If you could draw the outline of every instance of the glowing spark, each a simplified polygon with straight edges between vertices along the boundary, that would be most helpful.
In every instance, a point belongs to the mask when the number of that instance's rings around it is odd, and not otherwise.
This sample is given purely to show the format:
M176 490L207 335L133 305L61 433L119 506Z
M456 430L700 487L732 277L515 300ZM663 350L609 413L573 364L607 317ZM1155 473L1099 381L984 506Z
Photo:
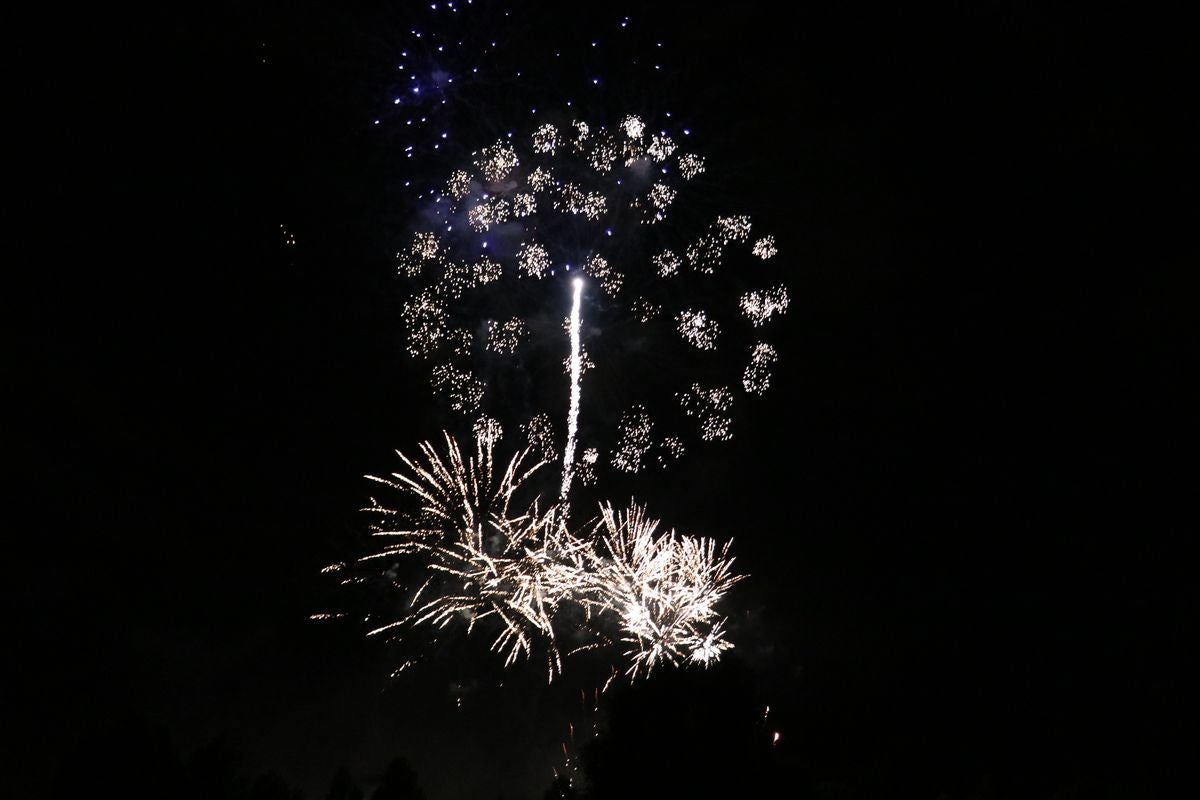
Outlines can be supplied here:
M548 252L545 247L535 242L523 244L518 254L518 266L523 275L538 278L545 277L551 266L551 261Z
M481 171L486 180L493 183L501 181L507 177L520 163L515 151L510 144L502 140L495 144L476 153L475 164Z
M553 155L556 149L560 145L560 141L557 129L554 125L547 123L539 127L533 135L532 141L534 153Z
M476 420L473 426L473 431L475 439L482 442L488 447L492 447L503 437L503 429L500 423L496 420L487 416L483 416Z
M590 276L596 279L605 293L611 297L615 296L619 291L623 283L624 277L621 273L609 266L607 260L597 254L593 254L583 265L584 271Z
M743 376L743 387L748 393L762 394L769 388L771 375L771 368L778 359L777 353L773 347L766 343L760 342L755 345L751 352L750 362L745 369Z
M621 124L622 129L628 138L637 140L641 138L645 129L645 124L638 116L630 115L625 117Z
M511 210L510 204L506 200L497 197L482 201L470 209L468 213L468 222L475 231L483 232L498 224L508 221Z
M517 317L503 322L492 323L488 331L487 349L494 353L509 355L515 353L519 345L527 334L525 322Z
M541 413L534 416L526 423L522 427L530 452L538 456L543 462L549 462L554 459L556 450L554 442L553 430L548 415Z
M543 167L538 167L528 175L527 182L532 190L536 192L543 191L553 184L553 178L551 172Z
M661 306L652 302L645 298L637 298L631 306L631 311L638 320L644 323L656 318L660 314L662 310Z
M681 263L679 256L670 251L665 251L652 258L653 262L658 271L659 276L664 277L669 277L677 274Z
M751 291L741 297L740 306L743 312L751 321L755 327L763 325L775 314L785 314L789 304L789 296L785 286L781 285L765 291Z
M732 391L725 387L707 389L698 384L693 384L689 391L678 396L682 408L687 416L699 418L701 436L705 441L720 440L728 440L731 436L732 418L728 415L733 403Z
M703 158L692 154L684 154L679 157L678 164L680 173L686 180L690 180L701 174L705 171L705 163Z
M446 194L456 200L460 200L466 196L470 191L471 185L470 176L463 170L456 170L450 177L446 186Z
M401 317L405 324L407 335L407 349L413 357L425 357L434 351L446 333L446 318L444 306L428 291L420 294L404 304L401 311Z
M585 485L590 486L596 482L597 478L595 466L599 458L599 454L598 449L593 447L585 450L579 464L577 465L576 474L581 483Z
M715 226L726 241L743 242L748 238L751 227L751 222L749 216L739 215L740 216L718 217Z
M457 411L470 414L476 411L482 399L484 389L483 382L467 371L458 369L451 364L443 364L434 368L432 375L432 385L435 393L445 396L451 408Z
M685 447L683 442L679 437L670 436L663 439L658 449L658 458L660 466L666 466L682 457L685 452Z
M676 144L668 137L664 135L657 135L652 138L651 143L646 152L657 162L661 162L667 159L676 149Z
M588 160L591 167L597 172L603 174L608 173L612 168L618 156L617 148L608 132L602 129L593 139L593 145Z
M725 246L733 242L742 242L748 238L751 226L751 222L748 216L731 216L727 217L719 217L699 239L688 247L686 254L688 260L697 271L711 274L723 258Z
M513 199L513 214L518 218L522 218L527 217L535 213L537 208L536 197L531 193L517 193Z
M649 224L656 224L666 218L666 211L676 197L676 190L662 183L654 183L645 198L638 198L631 202L631 207L642 209L643 221Z
M769 234L756 241L752 249L752 253L757 257L764 260L768 260L777 254L777 250L774 237Z
M556 210L565 211L569 213L581 215L591 220L599 219L606 212L607 203L604 195L598 192L585 192L577 184L569 183L561 186L554 201L553 206Z
M408 277L415 277L420 273L424 266L436 260L441 245L435 234L427 232L415 233L414 240L408 250L397 253L397 264L399 272Z
M651 434L653 424L644 407L638 405L624 413L619 424L620 436L618 445L612 460L614 466L623 471L633 473L640 471L643 466L643 461L652 447Z
M686 310L679 313L676 318L680 335L690 344L702 350L713 350L716 346L716 341L720 330L718 324L707 316L706 312L699 310Z

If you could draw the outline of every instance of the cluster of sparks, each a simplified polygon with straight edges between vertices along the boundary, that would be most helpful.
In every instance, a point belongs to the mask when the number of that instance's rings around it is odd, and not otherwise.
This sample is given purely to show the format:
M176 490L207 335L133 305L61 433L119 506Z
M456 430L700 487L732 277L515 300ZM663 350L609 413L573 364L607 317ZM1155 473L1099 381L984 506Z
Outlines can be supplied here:
M499 430L486 424L476 429L472 451L464 452L455 438L446 433L441 447L422 443L418 459L399 454L405 469L375 480L402 495L416 511L396 510L373 500L367 510L379 519L374 532L389 544L361 561L376 562L419 556L425 571L404 615L370 631L371 636L424 626L439 631L461 621L469 632L490 620L497 623L492 646L509 664L538 652L545 657L549 679L561 672L563 655L613 644L621 649L630 679L650 674L657 665L710 664L731 647L716 603L742 577L734 574L728 543L659 531L658 524L636 503L623 510L602 504L598 517L574 530L561 502L542 507L532 489L534 475L547 464L526 447L504 463L494 453ZM340 573L350 570L340 563L327 569Z
M746 368L743 375L743 386L746 392L754 394L762 394L770 387L771 368L779 358L775 349L769 343L759 342L752 349L749 363Z
M716 342L719 332L719 325L702 310L684 310L677 315L678 330L682 338L695 347L702 350L711 350L716 348Z
M492 323L488 334L487 349L494 353L510 355L516 352L520 344L526 335L526 326L523 320L516 318L505 321Z
M702 438L709 441L718 440L729 440L732 436L732 418L730 414L733 403L733 393L726 387L707 388L694 383L688 391L679 395L681 406L686 414L699 420Z
M765 291L752 291L745 294L740 301L740 306L743 312L751 321L755 327L761 326L770 320L773 315L786 313L790 301L786 287L781 285Z

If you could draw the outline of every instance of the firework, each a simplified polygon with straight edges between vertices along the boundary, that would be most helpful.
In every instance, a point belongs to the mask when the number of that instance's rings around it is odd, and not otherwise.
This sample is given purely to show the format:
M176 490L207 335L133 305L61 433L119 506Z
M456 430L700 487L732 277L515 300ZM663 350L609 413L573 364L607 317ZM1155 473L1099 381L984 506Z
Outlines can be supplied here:
M730 541L718 548L714 540L676 535L674 531L656 536L658 521L648 518L638 505L621 512L605 505L593 533L597 546L590 552L594 592L588 601L600 609L617 615L629 665L627 672L632 678L644 671L647 675L660 663L680 664L686 661L708 665L732 646L724 637L724 620L715 609L716 602L742 577L732 573L733 560L729 555Z
M677 132L652 126L642 117L627 114L613 127L582 120L540 120L525 136L507 136L477 150L447 177L429 208L427 225L402 254L400 271L412 288L403 310L408 351L429 363L433 392L453 411L472 417L484 412L508 425L526 427L548 461L556 451L565 460L561 501L568 500L576 442L598 453L590 477L607 467L625 473L670 463L688 434L707 441L729 439L735 390L759 395L768 389L779 353L763 339L768 326L787 312L787 286L769 279L777 272L762 265L779 252L771 234L751 238L752 220L742 213L698 217L686 204L692 182L707 171L705 159L680 147ZM549 356L571 377L566 432L561 427L561 395L547 390L513 405L501 397L509 377ZM691 364L711 353L710 364L721 364L720 350L759 345L749 368L742 361L720 384L710 382L716 370L703 365L709 397L684 402ZM633 378L635 370L648 368L642 340L665 322L673 325L683 353L660 340L653 352L686 377L682 386L660 388L671 369ZM582 373L598 367L596 381L623 394L618 403L587 413L587 425L579 427L578 383ZM654 431L655 440L637 443L629 421L614 412L638 406L641 431ZM762 287L739 292L723 289L728 281ZM556 323L571 304L563 338ZM584 292L572 281L581 274L589 278ZM585 315L589 326L581 327L576 310ZM532 422L545 413L554 423ZM682 408L666 398L681 397Z
M375 535L389 539L392 543L361 561L371 561L415 555L424 560L424 580L411 601L411 612L405 617L369 631L372 636L398 627L427 624L440 630L459 617L468 619L468 631L479 621L496 616L502 623L492 647L506 654L506 664L531 653L536 639L546 640L552 665L559 665L550 618L572 587L558 564L570 562L572 555L561 548L570 543L555 535L562 523L556 506L540 511L536 499L518 507L518 496L528 480L545 462L531 458L528 449L515 454L502 471L497 471L493 453L494 440L485 426L476 436L474 453L465 457L456 440L447 433L442 452L427 442L421 445L421 460L399 455L407 470L384 478L367 476L397 491L418 505L416 513L391 510L373 500L367 510L384 521L375 527ZM439 583L425 601L421 599L435 582Z
M404 181L421 221L397 247L396 270L407 294L401 309L406 349L427 375L433 393L474 436L465 448L450 433L401 459L404 468L379 481L399 502L369 504L384 547L349 566L334 565L347 582L360 582L356 571L385 563L390 577L401 561L420 572L404 612L369 633L394 636L413 629L485 631L507 665L540 654L552 680L569 652L613 646L631 679L650 674L658 665L709 664L730 648L719 601L738 580L727 543L664 531L633 499L625 509L600 501L598 516L582 525L571 513L581 484L600 494L606 475L672 464L688 450L687 437L711 442L731 438L735 391L766 392L779 354L765 339L788 306L787 288L778 280L776 239L758 230L747 215L697 204L713 167L685 144L692 131L673 120L625 114L599 122L570 101L551 112L522 104L520 64L543 62L510 39L509 55L500 56L488 25L487 39L454 33L461 8L451 3L414 28L397 65L402 78L379 132L403 139L403 153L435 180ZM476 115L474 86L506 94L505 108ZM661 42L653 60L630 59L639 84L661 67ZM486 124L493 132L468 151L461 146ZM599 92L609 77L591 73L586 85ZM587 52L606 42L598 35Z
M563 503L539 506L534 477L547 464L526 450L519 451L503 465L495 457L495 429L483 424L475 435L473 452L465 453L453 436L444 433L442 447L423 442L417 459L398 454L405 468L387 477L370 477L400 494L407 506L396 510L373 499L366 510L379 520L373 532L389 544L360 560L360 564L411 559L422 566L421 582L404 616L369 630L370 636L421 627L442 631L461 619L470 633L483 624L495 631L492 646L509 664L541 651L551 679L562 670L562 642L568 630L576 651L619 642L631 678L649 674L658 664L711 663L730 647L717 603L741 577L733 573L728 541L720 547L712 540L656 531L659 525L638 504L619 511L605 504L596 520L573 531ZM334 565L332 571L346 572L346 565Z

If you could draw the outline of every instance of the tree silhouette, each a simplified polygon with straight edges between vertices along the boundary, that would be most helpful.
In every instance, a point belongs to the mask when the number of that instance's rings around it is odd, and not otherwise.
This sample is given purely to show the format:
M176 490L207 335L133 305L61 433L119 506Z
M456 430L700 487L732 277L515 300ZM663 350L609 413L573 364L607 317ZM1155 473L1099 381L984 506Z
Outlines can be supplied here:
M241 754L223 737L218 737L194 752L188 764L186 781L191 795L199 800L226 800L245 796L247 785Z
M758 704L743 668L734 660L705 671L694 670L669 673L628 689L614 702L606 734L586 745L581 757L588 788L587 796L599 800L633 797L764 797L777 778L769 736L761 727L762 706Z
M249 800L302 800L302 794L298 789L294 789L278 775L272 772L260 774L253 784L249 796Z
M390 762L383 775L381 782L372 795L372 800L424 800L424 794L419 786L416 774L405 758L397 757Z
M326 800L362 800L363 796L361 791L353 782L349 772L345 766L340 766L335 774L329 790L326 796Z

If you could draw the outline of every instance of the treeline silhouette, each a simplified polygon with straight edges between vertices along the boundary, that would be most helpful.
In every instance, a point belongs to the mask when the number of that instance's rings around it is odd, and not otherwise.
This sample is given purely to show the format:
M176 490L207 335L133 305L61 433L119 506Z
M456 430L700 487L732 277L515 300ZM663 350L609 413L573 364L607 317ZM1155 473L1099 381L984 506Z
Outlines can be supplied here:
M227 737L217 737L186 755L181 755L165 729L134 718L116 719L106 732L92 731L41 768L46 772L39 782L49 798L113 797L122 800L308 800L426 800L416 772L404 757L396 756L389 762L367 792L344 765L335 769L327 790L312 799L280 773L257 770Z
M785 709L766 714L748 673L732 664L711 669L668 672L609 696L609 710L597 736L582 735L571 744L572 765L524 797L548 800L599 800L690 797L734 798L789 797L828 800L835 798L919 798L923 800L970 800L1153 797L1154 789L1110 764L1064 758L1012 759L996 740L990 753L969 746L960 751L916 735L906 744L887 731L848 730L789 717ZM334 770L325 789L306 794L288 777L252 764L227 737L218 737L184 754L173 744L167 730L138 718L116 717L86 728L41 767L40 787L54 798L111 797L121 800L426 800L419 769L398 754L370 774L354 775L344 766ZM479 800L523 798L494 791Z

